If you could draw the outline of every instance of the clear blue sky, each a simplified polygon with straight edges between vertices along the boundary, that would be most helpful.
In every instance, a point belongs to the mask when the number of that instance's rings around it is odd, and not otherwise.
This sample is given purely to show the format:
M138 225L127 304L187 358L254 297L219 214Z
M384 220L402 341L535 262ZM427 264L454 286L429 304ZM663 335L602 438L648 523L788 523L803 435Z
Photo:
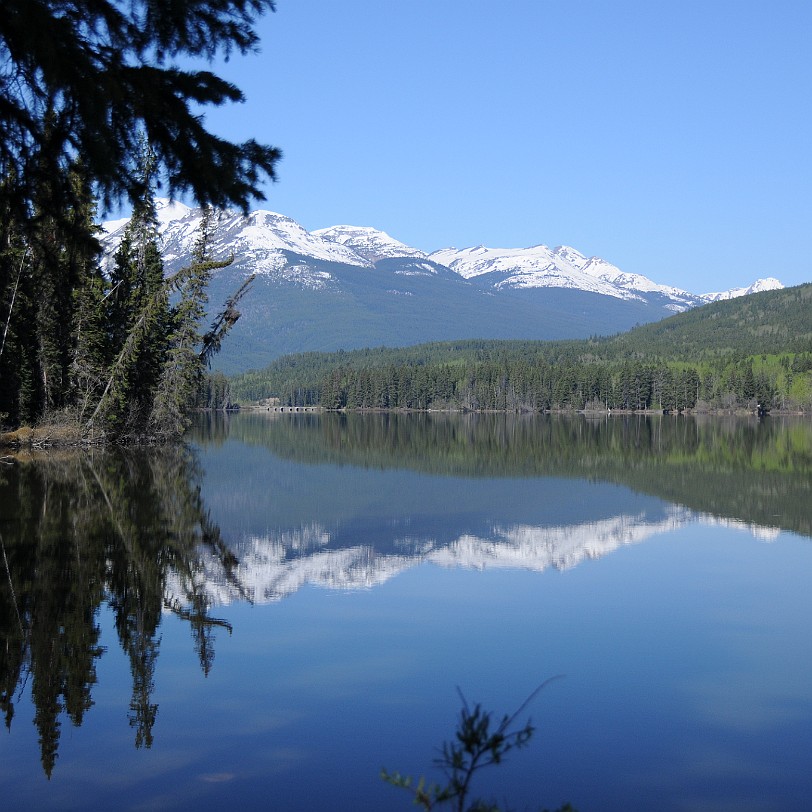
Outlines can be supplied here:
M335 224L372 225L425 252L448 246L517 247L568 244L588 255L599 255L626 270L697 292L725 289L771 275L790 285L812 280L812 0L277 0L277 11L260 21L261 53L216 64L214 69L243 89L248 102L206 113L211 128L233 140L253 137L284 149L278 182L268 187L264 207L287 215L310 230Z

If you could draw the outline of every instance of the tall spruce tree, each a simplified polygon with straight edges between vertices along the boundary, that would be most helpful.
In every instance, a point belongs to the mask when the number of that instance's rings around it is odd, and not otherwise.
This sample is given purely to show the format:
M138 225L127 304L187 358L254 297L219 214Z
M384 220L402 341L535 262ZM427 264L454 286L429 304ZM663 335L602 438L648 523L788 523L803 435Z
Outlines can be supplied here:
M32 420L36 415L36 407L39 400L36 393L36 348L33 313L35 294L31 273L32 260L31 251L17 223L0 201L0 315L2 331L0 335L0 426L4 423L16 424L23 420Z
M108 315L110 359L106 386L90 422L95 420L100 414L107 428L117 434L139 433L151 413L155 391L168 346L168 337L171 325L167 286L164 281L163 264L158 243L158 227L154 196L155 155L144 145L140 172L144 193L134 209L115 257L111 272Z
M106 207L123 198L133 204L136 221L148 231L154 224L147 207L159 175L171 195L190 193L199 203L246 208L251 199L263 199L262 182L273 177L280 150L256 142L232 143L207 131L201 108L244 100L240 89L209 71L178 67L236 52L244 54L257 48L256 20L274 7L273 0L184 0L164 4L147 0L4 0L0 17L0 425L34 421L47 410L76 405L95 424L102 415L99 403L120 425L150 411L150 383L157 379L165 346L157 339L168 326L162 321L167 311L156 242L135 229L126 244L135 251L126 261L135 265L121 272L113 302L109 300L108 351L102 359L100 303L104 281L87 264L98 249L87 219L88 188ZM151 145L155 168L152 174L141 172L138 161L144 136ZM77 155L82 157L82 183L77 183L74 168Z
M168 348L164 359L149 421L151 430L160 436L169 437L179 435L188 426L190 410L195 406L199 398L205 367L202 351L203 337L200 332L208 301L207 288L212 271L228 267L233 258L220 262L209 260L209 243L214 215L211 207L205 207L190 265L178 272L171 285L178 291L178 302L171 315L171 331L168 337Z
M74 338L73 331L74 291L83 275L95 266L98 244L93 234L98 228L93 224L94 208L88 184L79 165L70 167L68 180L73 190L72 204L56 213L38 216L34 225L26 230L8 209L3 209L0 228L0 318L3 322L0 340L0 412L5 412L11 421L34 421L49 410L60 409L69 402L71 394L70 371ZM49 203L51 190L47 183L40 191L36 210L57 212Z

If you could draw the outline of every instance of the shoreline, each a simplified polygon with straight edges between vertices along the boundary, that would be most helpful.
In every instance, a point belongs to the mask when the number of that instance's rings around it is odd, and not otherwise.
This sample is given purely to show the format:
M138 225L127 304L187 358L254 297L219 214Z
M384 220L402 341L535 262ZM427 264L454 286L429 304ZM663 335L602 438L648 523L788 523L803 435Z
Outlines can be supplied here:
M747 418L779 417L812 418L812 413L795 410L771 410L762 414L752 410L741 409L679 410L592 410L584 409L512 410L473 410L461 408L433 409L381 409L377 408L329 409L319 406L295 407L244 405L237 411L273 414L318 414L322 413L351 414L458 414L473 415L480 414L582 416L589 418L610 418L620 416L671 417L728 417ZM0 450L20 451L25 450L47 450L53 448L78 447L86 448L116 445L159 445L167 442L152 438L142 438L129 441L108 441L102 435L90 436L83 435L79 428L62 423L54 424L43 423L35 426L22 426L14 430L0 433Z

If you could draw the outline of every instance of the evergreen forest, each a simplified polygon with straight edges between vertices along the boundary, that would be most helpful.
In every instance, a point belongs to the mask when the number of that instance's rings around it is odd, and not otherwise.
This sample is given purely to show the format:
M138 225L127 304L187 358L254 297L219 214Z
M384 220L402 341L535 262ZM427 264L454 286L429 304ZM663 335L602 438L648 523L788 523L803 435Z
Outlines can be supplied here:
M472 411L621 410L767 411L772 410L807 412L812 409L812 284L710 304L612 337L560 342L506 341L467 341L434 343L400 349L380 348L330 353L309 353L282 357L262 370L250 371L231 379L231 397L241 402L265 402L288 406L319 406L329 409L451 409Z
M204 370L238 315L236 304L244 290L235 291L209 328L200 323L207 309L206 288L210 272L224 265L209 258L205 222L189 266L166 279L158 246L154 194L159 187L173 197L187 194L203 207L236 205L246 212L251 199L263 199L262 182L273 177L280 150L251 140L236 144L206 130L203 109L245 99L240 89L211 71L194 68L198 61L257 49L256 20L274 7L273 0L186 0L170 3L105 0L4 0L0 23L0 428L47 424L50 438L111 440L176 437L185 427L190 407L221 404L222 382L204 383ZM97 218L123 203L132 211L129 227L110 267L101 268Z
M208 254L209 216L204 217L190 264L167 279L160 252L154 196L154 161L145 144L141 164L144 193L135 206L125 234L109 268L102 269L93 198L76 170L77 202L68 213L68 222L45 216L27 236L14 232L14 220L6 217L0 226L5 230L0 245L0 267L10 271L0 282L4 320L0 351L0 425L47 423L52 435L86 439L166 439L179 436L186 427L193 407L222 408L228 391L219 379L207 379L208 362L239 315L236 305L249 286L246 282L225 304L210 328L204 323L208 307L207 286L212 270L227 266L231 260L213 261Z

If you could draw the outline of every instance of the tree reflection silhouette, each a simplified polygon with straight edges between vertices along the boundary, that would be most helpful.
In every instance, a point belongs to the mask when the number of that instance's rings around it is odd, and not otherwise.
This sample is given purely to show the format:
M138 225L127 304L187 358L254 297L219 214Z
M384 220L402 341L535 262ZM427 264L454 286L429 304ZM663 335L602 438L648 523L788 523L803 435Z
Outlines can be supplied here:
M201 499L193 454L181 446L155 449L66 452L35 459L18 459L0 469L0 567L0 709L10 730L16 703L30 682L43 769L50 778L57 758L63 714L77 727L91 707L97 660L103 655L98 620L101 605L106 602L113 612L118 639L130 662L133 689L128 719L135 732L135 747L151 747L158 706L152 699L162 613L167 609L188 623L204 675L210 673L214 660L215 629L232 627L209 615L210 606L204 590L206 561L214 558L228 579L235 580L236 559L224 544Z

